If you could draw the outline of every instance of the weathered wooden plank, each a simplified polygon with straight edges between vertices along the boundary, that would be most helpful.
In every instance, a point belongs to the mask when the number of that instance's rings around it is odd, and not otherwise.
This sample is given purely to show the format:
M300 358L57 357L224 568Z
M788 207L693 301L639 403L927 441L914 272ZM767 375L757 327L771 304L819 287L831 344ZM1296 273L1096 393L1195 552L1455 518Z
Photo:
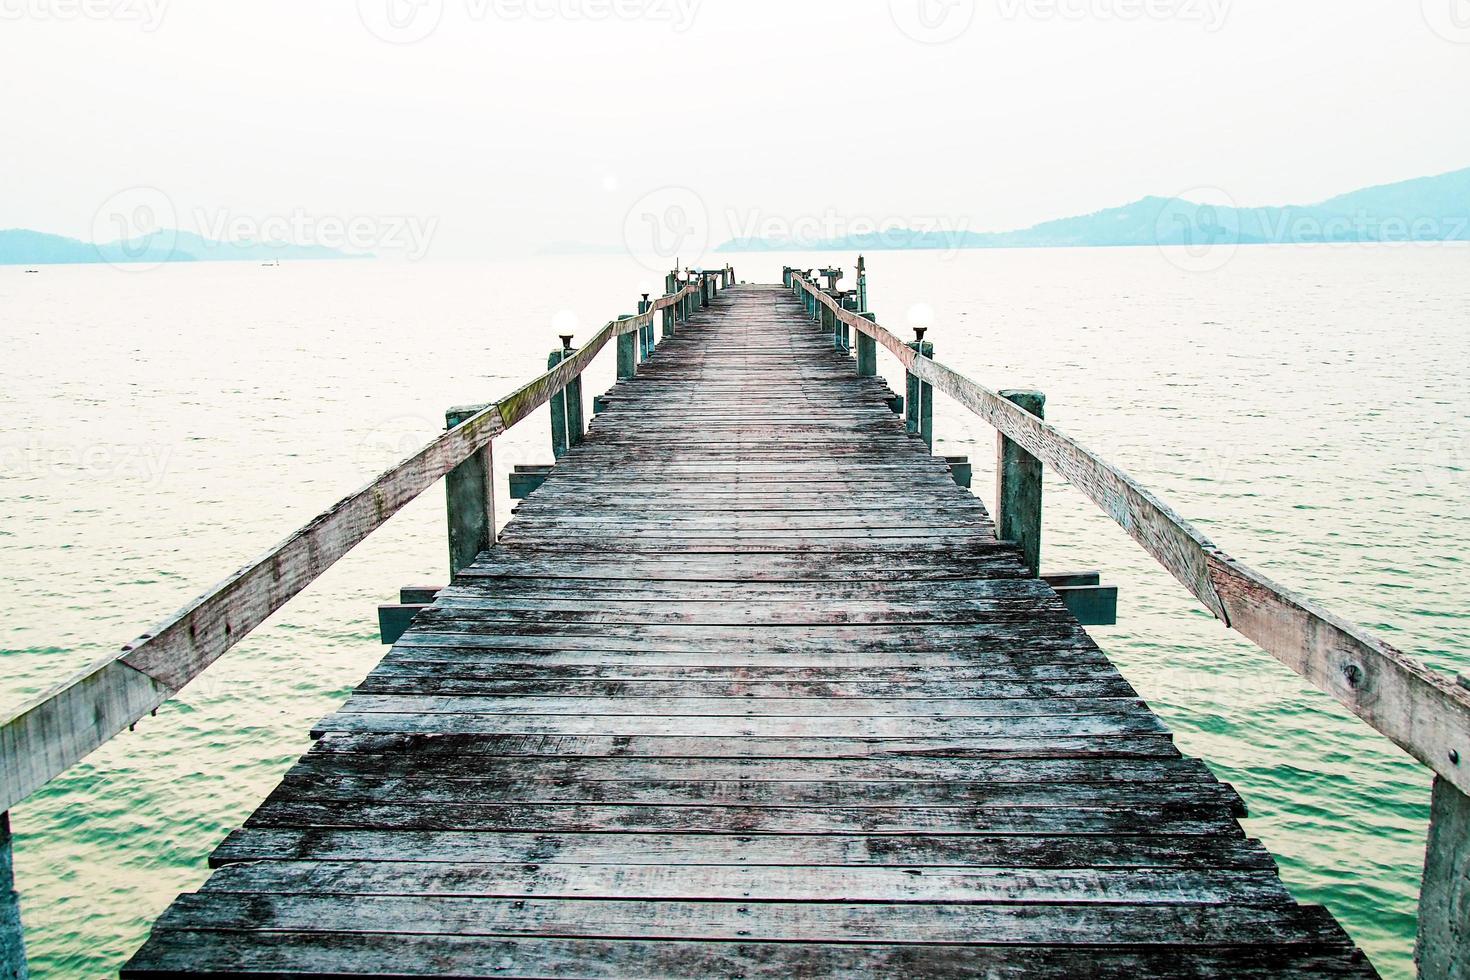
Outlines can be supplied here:
M654 942L524 938L489 940L476 937L274 932L244 940L238 933L191 930L168 936L168 949L150 947L123 976L137 980L192 974L195 967L254 976L305 978L365 974L390 956L411 976L467 978L529 978L599 976L624 967L645 978L865 976L943 980L1001 975L1023 962L1027 976L1043 980L1068 980L1081 975L1111 980L1160 975L1231 978L1237 980L1288 976L1304 978L1371 977L1371 968L1349 961L1340 950L1277 945L1261 949L1234 947L1191 947L1187 949L1068 950L1047 946L1009 948L930 945L713 942ZM1286 932L1256 933L1276 940Z
M1205 905L1242 904L1264 907L1292 904L1289 894L1273 871L1105 868L1030 869L958 867L901 868L887 867L749 867L687 863L672 865L448 864L405 860L393 863L346 861L283 861L228 865L215 871L203 888L203 894L230 893L257 895L406 895L727 901L846 902L861 900L883 903L979 902L1056 904Z
M1217 783L1161 783L999 784L888 779L869 781L789 781L666 779L658 781L612 780L564 782L536 778L513 780L491 774L481 779L340 774L326 780L295 774L288 776L269 799L284 803L335 801L417 805L523 803L568 803L815 807L835 806L886 807L907 803L918 806L1034 808L1143 806L1147 805L1220 806L1238 810L1238 798L1230 787Z
M502 758L735 759L780 760L805 759L903 760L941 758L952 760L994 759L1081 758L1133 759L1138 758L1177 758L1179 754L1167 732L1132 735L1069 734L1036 739L1009 735L957 738L932 735L909 738L800 737L796 736L713 738L693 736L533 735L385 733L327 733L316 743L315 752L368 753L402 753L417 760Z
M726 738L736 737L851 738L915 738L942 734L954 739L978 737L1047 738L1055 736L1160 734L1167 730L1155 715L1145 712L1106 714L1058 714L1042 716L957 717L931 716L885 717L850 716L646 717L623 715L605 718L581 715L505 715L498 712L479 713L361 712L340 711L318 722L313 734L334 732L427 734L608 735L620 737L655 736Z
M566 833L795 834L956 834L1129 836L1180 835L1242 836L1236 819L1226 808L1214 804L1195 809L1174 805L1050 809L990 807L781 807L692 805L496 804L415 805L411 804L329 801L267 802L248 820L246 827L294 827Z
M907 836L812 834L737 836L713 834L566 834L433 831L246 828L235 832L211 855L212 866L265 860L396 862L407 856L422 863L675 865L686 862L710 865L765 866L861 866L918 867L941 866L1030 868L1050 867L1211 868L1270 871L1275 864L1258 842L1242 838L1180 837L1125 837Z
M161 920L167 929L214 929L364 933L423 932L429 923L441 934L472 936L533 936L678 940L699 939L789 942L868 943L876 936L902 936L907 943L1000 946L1028 944L1052 947L1222 946L1261 943L1344 947L1346 938L1319 909L1284 909L1263 915L1263 909L1204 905L904 905L824 903L575 901L419 896L243 896L225 893L184 896Z

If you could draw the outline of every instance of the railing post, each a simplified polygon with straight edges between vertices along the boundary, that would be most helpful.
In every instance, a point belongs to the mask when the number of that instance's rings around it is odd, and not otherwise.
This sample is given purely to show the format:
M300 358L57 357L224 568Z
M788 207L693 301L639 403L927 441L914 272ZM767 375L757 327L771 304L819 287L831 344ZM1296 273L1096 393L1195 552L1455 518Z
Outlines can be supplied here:
M852 351L852 328L846 322L840 322L841 340L841 349L849 355ZM851 312L857 312L860 308L857 303L855 294L844 294L841 303L842 309Z
M666 340L676 335L676 323L674 306L664 307L661 313L662 321L662 336ZM675 280L675 275L666 276L665 287L665 297L671 296L677 292L677 286Z
M18 895L14 887L12 838L8 813L0 813L0 980L26 980L28 973Z
M931 384L922 380L910 372L907 376L906 404L908 432L919 436L932 451L933 444L932 407L933 391ZM933 344L923 340L927 328L915 328L916 341L906 345L922 357L932 358L934 351Z
M998 538L1017 542L1022 552L1023 560L1031 575L1038 576L1041 541L1043 467L1040 461L1002 434L998 434L996 513L996 527ZM1002 390L1000 395L1036 417L1044 419L1045 397L1040 391L1022 390Z
M638 332L639 344L639 359L645 361L652 355L654 348L653 327L651 322L647 325L639 328ZM643 294L637 307L638 315L643 315L651 309L652 305L649 299L649 294Z
M474 562L480 553L493 547L495 542L493 443L485 446L445 476L451 577ZM447 428L453 428L477 414L482 409L475 407L451 408L446 414Z
M877 373L877 345L875 339L859 332L856 338L857 368L858 375L862 377L875 377ZM876 313L864 311L858 314L868 320L876 323Z
M584 408L581 375L570 380L565 388L553 396L550 402L553 452L555 458L560 458L570 448L582 443L584 438ZM555 367L573 355L572 335L560 335L562 349L552 352L548 359L548 370Z
M617 365L617 380L621 382L635 377L637 366L636 346L637 338L634 332L619 335L616 339ZM631 319L632 315L619 315L619 322Z
M568 435L566 389L553 392L549 401L552 450L554 459L559 459L564 456L570 447ZM568 338L564 338L562 348L553 351L548 357L548 371L563 362L569 348Z
M856 283L858 310L868 310L868 302L865 260L863 256L859 256L857 260Z
M1430 823L1420 901L1415 959L1421 980L1462 980L1470 976L1470 799L1442 777L1435 777L1433 785ZM1470 686L1463 676L1460 683Z

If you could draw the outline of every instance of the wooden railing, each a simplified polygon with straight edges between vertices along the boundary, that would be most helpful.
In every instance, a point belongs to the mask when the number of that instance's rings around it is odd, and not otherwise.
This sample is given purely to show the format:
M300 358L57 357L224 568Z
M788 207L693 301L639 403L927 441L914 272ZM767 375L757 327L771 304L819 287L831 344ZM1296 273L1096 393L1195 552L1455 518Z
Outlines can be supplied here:
M1224 624L1240 633L1335 699L1434 772L1432 812L1421 899L1417 959L1423 977L1470 977L1470 721L1470 685L1441 675L1371 634L1233 558L1133 478L1017 403L968 379L927 355L933 350L922 338L909 344L882 327L868 310L854 309L856 295L818 284L811 273L787 268L784 280L823 323L858 335L858 370L865 374L863 339L889 350L907 371L911 402L919 384L942 392L993 426L1002 438L1051 468L1099 506ZM909 407L910 428L926 437L927 396L919 388L920 410ZM860 271L861 294L865 300L866 282Z
M494 542L492 441L573 385L609 341L650 337L657 317L664 317L666 333L710 299L734 274L730 268L668 279L670 292L654 302L645 298L640 313L609 322L583 347L566 350L551 369L502 399L456 417L448 430L359 490L338 501L281 542L127 646L0 717L0 978L25 976L25 962L10 875L9 810L103 744L158 708L406 505L442 478L449 477L451 570L456 570ZM653 352L652 340L640 348L644 358Z

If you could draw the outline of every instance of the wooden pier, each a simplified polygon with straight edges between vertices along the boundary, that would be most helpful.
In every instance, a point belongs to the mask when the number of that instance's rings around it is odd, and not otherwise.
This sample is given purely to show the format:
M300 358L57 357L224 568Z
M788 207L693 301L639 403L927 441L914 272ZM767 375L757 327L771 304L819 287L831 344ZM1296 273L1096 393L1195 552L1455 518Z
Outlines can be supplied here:
M212 856L213 874L197 893L180 896L121 974L126 978L221 977L1374 977L1373 969L1326 910L1295 903L1263 847L1240 831L1241 798L1175 747L1167 729L1093 642L1052 583L1037 577L1040 464L1061 451L1030 441L1041 403L1020 393L971 407L1000 414L1005 541L981 502L929 448L933 386L949 384L925 340L900 344L858 309L866 300L788 269L784 285L736 285L725 270L690 282L671 278L668 295L605 329L598 344L553 356L550 374L499 405L456 411L457 450L415 477L421 484L449 471L455 579L403 611L414 620L262 806ZM492 436L550 400L557 460L496 539L489 499ZM1118 511L1186 584L1210 584L1227 622L1248 631L1240 605L1299 601L1248 595L1170 536L1171 510L1113 487ZM1452 931L1464 897L1464 815L1453 807L1439 825L1445 871L1431 869ZM617 339L621 379L584 435L577 378L599 346ZM903 415L871 366L876 345L911 354ZM1466 692L1434 676L1439 726L1446 738L1462 738ZM1334 636L1331 649L1384 693L1393 670ZM1461 977L1464 951L1451 949L1425 976ZM1107 481L1074 459L1069 479L1097 490ZM1465 798L1442 778L1435 796L1456 805Z

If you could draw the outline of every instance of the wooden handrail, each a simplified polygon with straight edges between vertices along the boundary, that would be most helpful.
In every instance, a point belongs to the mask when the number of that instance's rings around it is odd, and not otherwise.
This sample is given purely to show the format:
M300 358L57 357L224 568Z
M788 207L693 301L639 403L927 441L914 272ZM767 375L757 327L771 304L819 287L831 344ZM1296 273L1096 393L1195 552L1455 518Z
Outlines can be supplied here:
M655 302L641 315L608 323L585 345L554 368L442 434L362 488L332 505L276 546L211 589L115 655L100 660L0 718L0 814L7 811L106 742L160 706L412 500L547 401L583 371L611 339L649 326L657 313L700 291L690 285Z
M1470 692L1349 621L1274 582L1221 550L1204 534L1130 476L1056 428L937 361L919 355L898 337L858 312L849 311L801 273L793 272L792 283L831 311L833 317L888 349L908 371L945 393L1052 468L1107 513L1217 617L1331 696L1463 793L1470 794Z

